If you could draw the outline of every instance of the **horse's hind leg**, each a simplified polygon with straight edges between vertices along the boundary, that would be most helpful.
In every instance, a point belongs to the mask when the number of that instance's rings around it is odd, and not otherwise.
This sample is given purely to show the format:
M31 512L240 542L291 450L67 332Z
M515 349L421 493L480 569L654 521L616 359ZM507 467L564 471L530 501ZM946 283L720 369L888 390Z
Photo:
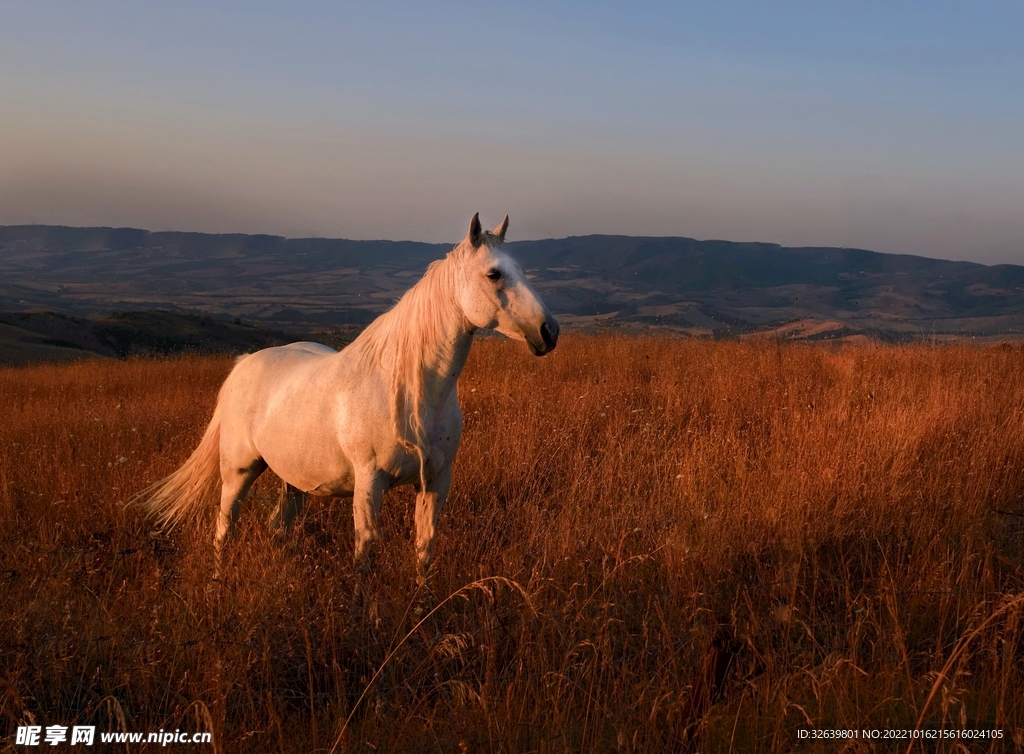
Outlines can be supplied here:
M286 532L290 531L293 522L302 511L304 496L302 491L292 485L282 482L282 488L277 506L272 513L268 523L271 529L283 527Z
M214 544L216 561L215 576L219 575L224 541L233 529L238 517L240 505L254 482L267 467L266 463L261 459L256 459L247 466L231 465L225 463L221 464L222 486L221 498Z

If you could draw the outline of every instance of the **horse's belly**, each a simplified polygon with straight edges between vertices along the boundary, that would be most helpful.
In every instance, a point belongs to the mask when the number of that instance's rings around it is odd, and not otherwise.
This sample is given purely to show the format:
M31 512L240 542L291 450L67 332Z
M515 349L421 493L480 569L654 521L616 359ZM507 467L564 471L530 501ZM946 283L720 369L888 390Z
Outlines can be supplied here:
M351 495L354 487L354 472L351 464L336 444L321 438L294 438L290 441L265 444L260 453L271 470L289 484L305 492L321 495Z
M333 480L325 482L304 491L317 496L327 496L350 497L354 494L354 476L350 473Z
M352 496L354 489L354 475L351 467L345 468L335 467L304 470L289 469L281 471L275 470L274 465L268 463L271 469L275 471L283 480L295 487L311 494L325 496Z

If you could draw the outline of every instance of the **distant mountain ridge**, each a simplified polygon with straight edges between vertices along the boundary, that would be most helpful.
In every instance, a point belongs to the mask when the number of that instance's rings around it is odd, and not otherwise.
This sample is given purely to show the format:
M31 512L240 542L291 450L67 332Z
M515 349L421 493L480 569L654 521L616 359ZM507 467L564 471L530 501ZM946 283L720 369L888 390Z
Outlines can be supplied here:
M765 243L746 243L673 237L589 236L508 243L507 249L518 258L553 311L569 324L670 327L693 334L783 332L790 336L833 337L862 333L894 337L961 335L1019 338L1024 316L1024 266L993 266L842 248L794 248ZM430 263L452 249L452 244L282 237L263 235L154 232L129 228L81 228L35 225L0 227L0 311L52 310L77 315L152 309L199 312L289 329L364 324L390 306Z

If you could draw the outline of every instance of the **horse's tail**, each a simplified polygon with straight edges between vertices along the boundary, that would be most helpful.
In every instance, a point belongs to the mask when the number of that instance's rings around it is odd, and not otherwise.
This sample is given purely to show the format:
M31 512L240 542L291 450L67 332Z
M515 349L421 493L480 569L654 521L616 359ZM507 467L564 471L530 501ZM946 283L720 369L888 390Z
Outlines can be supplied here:
M139 493L136 497L149 516L159 521L162 526L169 529L185 521L199 517L209 499L220 485L220 440L221 406L219 401L212 418L197 448L178 470Z

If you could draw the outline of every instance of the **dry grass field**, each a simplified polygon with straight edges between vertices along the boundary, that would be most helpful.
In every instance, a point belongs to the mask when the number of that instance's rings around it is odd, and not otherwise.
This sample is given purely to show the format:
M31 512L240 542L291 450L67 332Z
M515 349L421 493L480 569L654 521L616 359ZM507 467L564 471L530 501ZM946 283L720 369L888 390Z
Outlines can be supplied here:
M270 534L264 524L279 483L265 474L228 549L223 583L211 585L213 506L205 527L161 534L121 501L178 466L194 449L231 362L226 358L86 362L0 370L0 748L11 745L16 724L93 724L100 730L213 730L215 750L234 752L419 751L835 751L842 743L798 740L798 729L998 728L1001 742L929 742L927 751L1018 750L1024 742L1024 350L1018 347L789 345L569 335L551 356L533 360L519 346L491 338L478 343L460 382L466 428L437 542L433 612L417 613L410 490L386 495L376 572L361 581L353 569L351 511L347 501L311 500L291 537ZM907 741L846 742L850 751L906 750Z

